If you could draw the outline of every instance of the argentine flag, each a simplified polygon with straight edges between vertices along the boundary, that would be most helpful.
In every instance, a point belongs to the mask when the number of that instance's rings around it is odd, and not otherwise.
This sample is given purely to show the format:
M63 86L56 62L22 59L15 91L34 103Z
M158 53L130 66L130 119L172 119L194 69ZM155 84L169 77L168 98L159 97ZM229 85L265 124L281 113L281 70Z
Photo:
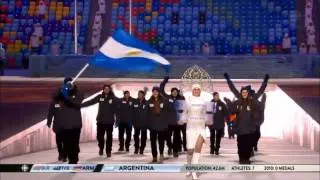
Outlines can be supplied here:
M145 43L134 37L126 32L122 30L118 30L105 42L90 62L90 66L91 65L108 69L113 70L121 71L142 72L151 72L157 67L161 66L167 71L169 71L171 63L161 56L160 56L158 52L150 47Z

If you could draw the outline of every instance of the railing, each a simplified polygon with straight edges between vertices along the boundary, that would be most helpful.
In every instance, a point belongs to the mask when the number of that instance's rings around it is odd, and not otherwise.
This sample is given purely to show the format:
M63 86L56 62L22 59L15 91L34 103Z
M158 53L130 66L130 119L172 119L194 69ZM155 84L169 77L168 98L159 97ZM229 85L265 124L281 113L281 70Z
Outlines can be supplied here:
M202 67L211 75L215 78L223 78L223 73L227 72L236 78L249 79L247 78L254 79L261 78L265 73L269 73L275 78L320 78L320 55L269 55L267 56L211 56L207 57L203 56L167 56L166 58L170 60L172 65L170 76L173 78L180 78L185 70L192 65L196 64ZM30 75L37 77L53 77L74 76L89 60L92 56L59 56L55 57L49 56L30 56ZM81 76L86 77L118 77L127 78L131 77L138 78L161 78L166 74L160 70L157 70L156 73L142 74L133 73L129 74L125 74L108 70L102 70L94 67L91 67Z

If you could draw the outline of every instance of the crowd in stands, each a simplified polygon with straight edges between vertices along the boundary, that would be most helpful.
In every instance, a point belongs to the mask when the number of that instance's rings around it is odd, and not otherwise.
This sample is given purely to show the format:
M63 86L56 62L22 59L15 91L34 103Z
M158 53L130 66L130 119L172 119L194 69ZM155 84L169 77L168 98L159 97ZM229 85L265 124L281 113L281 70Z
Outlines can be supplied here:
M313 54L317 53L316 37L315 32L316 34L315 25L313 19L314 18L320 18L318 17L313 17L314 4L314 0L306 0L305 9L305 26L307 41L305 45L305 42L301 42L300 47L300 53L304 54L309 53L309 54Z
M252 0L234 1L214 0L195 0L191 1L181 0L135 0L132 5L132 31L135 36L144 41L164 55L190 55L203 54L207 56L213 55L246 54L262 55L279 53L287 53L314 54L318 52L317 48L315 20L314 13L314 0L306 0L304 18L305 40L297 43L297 13L296 0L284 0L280 2L263 0L258 1ZM75 9L73 0L2 0L0 4L0 40L5 56L2 57L2 63L9 67L21 67L30 54L60 55L62 54L74 54L74 21ZM105 0L94 0L97 9L90 14L90 1L78 0L78 53L83 53L85 43L96 52L102 44L103 25L109 20L105 20L107 10L111 10L111 32L119 28L129 30L129 17L128 0L112 0L112 8L108 8ZM88 27L89 15L94 16L92 26ZM91 28L91 36L86 39L89 34L87 29Z
M74 47L75 7L74 0L2 0L0 3L0 40L6 52L5 65L9 68L23 67L29 56L33 54L49 55L70 54L74 53ZM77 0L77 7L78 31L78 53L82 53L85 44L87 29L89 18L89 13L90 1L84 0Z

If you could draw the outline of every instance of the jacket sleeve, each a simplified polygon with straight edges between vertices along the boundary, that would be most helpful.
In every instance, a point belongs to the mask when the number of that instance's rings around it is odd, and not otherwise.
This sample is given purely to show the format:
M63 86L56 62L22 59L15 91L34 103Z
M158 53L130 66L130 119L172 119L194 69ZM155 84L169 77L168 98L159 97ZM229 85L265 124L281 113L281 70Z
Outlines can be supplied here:
M266 75L262 84L258 91L255 95L254 98L256 99L260 98L260 97L264 92L267 86L269 77L270 76Z
M227 105L228 113L231 114L235 114L236 112L236 101L232 102L230 99L226 98L224 98L225 101Z
M265 109L265 105L267 96L265 92L262 96L261 103L261 110L264 111Z
M168 97L169 97L168 93L167 95L165 91L165 86L168 81L169 80L165 79L160 83L160 93L167 98Z
M259 116L261 116L260 120L259 125L262 125L264 122L264 115L265 107L266 97L267 99L265 92L262 96L261 102L260 103L260 107L261 115Z
M227 80L227 83L231 91L234 95L236 98L240 99L241 98L241 94L240 93L236 88L230 78L225 79Z
M223 110L224 116L225 121L226 119L227 124L231 123L230 122L230 118L229 120L230 116L229 111L225 103L222 103Z
M78 92L75 94L76 98L75 99L71 99L69 96L64 98L64 103L68 106L76 108L80 108L79 109L81 108L81 104L84 98L85 97L81 94L83 93Z
M121 106L120 108L121 104L121 99L116 97L114 97L114 102L115 102L114 106L115 118L116 116L115 120L116 118L115 122L117 125L120 121L120 115L119 117L120 110Z
M254 108L255 107L253 114L253 118L256 124L257 125L261 125L261 117L262 113L260 105L261 104L257 101L254 102L255 104Z
M53 100L49 107L48 113L47 116L47 125L50 127L51 126L53 117L55 113L55 107L54 109L55 101Z
M85 107L90 106L94 104L98 103L101 96L102 95L98 95L92 99L85 102L81 104L81 107Z
M182 111L181 118L178 122L178 124L182 125L186 123L187 123L188 117L188 105L189 104L185 103L183 113Z

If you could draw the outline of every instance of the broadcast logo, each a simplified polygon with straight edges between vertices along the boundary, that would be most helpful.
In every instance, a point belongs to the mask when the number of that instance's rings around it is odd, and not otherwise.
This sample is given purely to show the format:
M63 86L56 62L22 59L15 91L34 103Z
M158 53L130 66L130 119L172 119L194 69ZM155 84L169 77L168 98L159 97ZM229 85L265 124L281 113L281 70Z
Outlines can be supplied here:
M24 172L28 172L29 168L28 165L25 164L21 166L21 170Z

